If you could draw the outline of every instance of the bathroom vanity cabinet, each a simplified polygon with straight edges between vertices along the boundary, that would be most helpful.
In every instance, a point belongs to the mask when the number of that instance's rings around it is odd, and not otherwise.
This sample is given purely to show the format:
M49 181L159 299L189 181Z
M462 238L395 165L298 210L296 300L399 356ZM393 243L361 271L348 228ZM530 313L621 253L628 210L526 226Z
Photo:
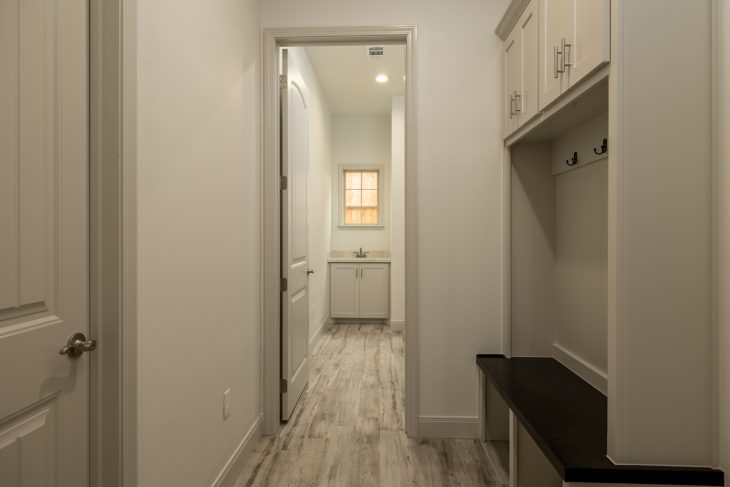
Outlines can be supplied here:
M333 319L342 318L389 319L389 303L390 264L383 262L364 263L354 262L330 263L330 314Z

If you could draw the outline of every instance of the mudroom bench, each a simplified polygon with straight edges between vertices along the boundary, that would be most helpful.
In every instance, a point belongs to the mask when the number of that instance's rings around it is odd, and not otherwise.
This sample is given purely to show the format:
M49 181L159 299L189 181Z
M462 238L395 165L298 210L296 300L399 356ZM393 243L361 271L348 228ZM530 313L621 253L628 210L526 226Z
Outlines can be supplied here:
M488 441L509 441L509 457L510 487L588 486L592 484L641 485L665 485L724 486L724 475L721 470L706 468L635 465L616 465L607 456L607 397L554 359L541 357L507 358L502 355L477 355L476 361L481 373L482 423L484 439Z

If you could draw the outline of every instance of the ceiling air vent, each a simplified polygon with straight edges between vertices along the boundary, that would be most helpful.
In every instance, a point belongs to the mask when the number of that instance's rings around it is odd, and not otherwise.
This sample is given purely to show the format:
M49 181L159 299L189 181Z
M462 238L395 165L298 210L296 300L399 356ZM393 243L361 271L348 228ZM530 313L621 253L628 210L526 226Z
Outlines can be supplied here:
M368 46L368 59L376 59L382 57L384 53L384 47L382 46Z

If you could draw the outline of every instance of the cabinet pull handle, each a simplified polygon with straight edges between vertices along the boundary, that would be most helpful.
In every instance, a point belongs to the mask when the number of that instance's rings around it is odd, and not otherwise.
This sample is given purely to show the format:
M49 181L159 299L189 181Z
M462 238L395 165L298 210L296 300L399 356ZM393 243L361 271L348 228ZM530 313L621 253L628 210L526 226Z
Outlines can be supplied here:
M558 47L554 45L554 78L558 79Z
M510 94L510 119L512 119L514 115L514 98L512 94Z
M515 114L518 114L522 112L522 97L520 93L519 95L515 89L514 97L515 101L514 106L515 104ZM519 101L519 109L518 106L518 99Z
M572 66L572 63L568 61L570 61L570 52L573 50L568 48L572 48L572 44L566 43L566 38L561 38L562 56L562 68L564 73L566 67Z

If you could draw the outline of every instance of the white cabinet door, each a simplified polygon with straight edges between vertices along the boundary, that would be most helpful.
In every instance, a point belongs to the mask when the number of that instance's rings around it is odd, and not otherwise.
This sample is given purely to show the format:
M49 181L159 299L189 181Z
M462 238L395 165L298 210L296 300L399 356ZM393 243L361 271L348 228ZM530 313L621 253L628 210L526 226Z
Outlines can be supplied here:
M371 263L367 264L360 264L360 318L388 318L389 314L389 264L385 263Z
M574 0L574 32L571 40L572 46L569 63L573 65L564 73L568 78L568 86L573 86L597 68L610 60L610 0Z
M539 26L537 0L533 0L528 5L519 20L515 28L521 50L520 59L520 76L518 90L519 96L515 102L515 106L517 114L517 126L520 126L531 119L538 111L538 105L539 77L538 73L539 33Z
M330 305L331 309L330 313L332 318L355 318L359 317L360 309L360 289L359 264L355 263L334 263L330 265Z
M555 100L567 87L567 77L563 77L561 73L563 69L564 60L561 53L563 42L570 44L573 31L573 0L540 0L539 14L540 20L539 43L539 109L542 110ZM565 69L571 69L567 65Z
M503 121L503 130L505 135L510 134L516 127L515 98L519 88L521 73L521 48L519 44L519 37L515 28L504 43L504 87L503 96L504 100Z

